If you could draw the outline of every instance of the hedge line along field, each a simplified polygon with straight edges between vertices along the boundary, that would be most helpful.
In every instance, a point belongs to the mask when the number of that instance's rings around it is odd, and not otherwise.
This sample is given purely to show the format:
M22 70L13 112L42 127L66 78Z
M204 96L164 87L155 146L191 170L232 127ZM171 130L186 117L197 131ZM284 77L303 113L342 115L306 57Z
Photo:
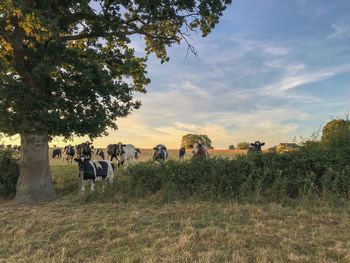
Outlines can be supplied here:
M33 206L16 205L11 201L0 201L0 262L350 262L350 207L348 202L342 202L337 204L309 199L300 199L289 203L258 200L250 202L233 199L207 200L195 195L172 200L164 199L166 187L152 193L147 191L138 195L129 195L128 191L133 190L130 185L130 172L147 171L148 168L158 173L162 167L141 162L127 169L117 169L115 183L102 192L99 184L96 193L77 194L79 181L76 164L68 165L60 160L51 160L51 164L54 183L59 201ZM179 164L175 161L171 161L162 168L170 171ZM137 187L146 182L134 178ZM224 167L228 164L218 158L217 163ZM191 168L198 164L185 161ZM243 162L247 172L247 166L255 163ZM291 160L283 160L294 165ZM215 158L207 162L216 162Z

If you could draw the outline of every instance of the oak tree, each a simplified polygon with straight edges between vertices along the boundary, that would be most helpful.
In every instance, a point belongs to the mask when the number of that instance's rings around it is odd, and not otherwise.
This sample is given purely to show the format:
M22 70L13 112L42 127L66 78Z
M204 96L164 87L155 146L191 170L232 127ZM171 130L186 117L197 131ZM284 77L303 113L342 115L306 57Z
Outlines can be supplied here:
M150 81L146 75L146 59L148 54L154 53L163 62L168 60L166 48L174 44L187 43L190 51L195 51L188 41L191 31L200 30L205 37L218 22L221 15L231 0L180 0L176 1L144 0L20 0L1 0L0 8L0 131L8 135L20 134L22 149L21 170L15 199L19 202L35 202L55 199L48 159L48 136L62 136L66 137L87 135L93 138L105 135L108 128L117 128L116 119L126 117L131 111L140 107L140 102L134 99L135 92L145 92L145 87ZM136 35L144 37L146 57L138 57L130 46L131 38Z

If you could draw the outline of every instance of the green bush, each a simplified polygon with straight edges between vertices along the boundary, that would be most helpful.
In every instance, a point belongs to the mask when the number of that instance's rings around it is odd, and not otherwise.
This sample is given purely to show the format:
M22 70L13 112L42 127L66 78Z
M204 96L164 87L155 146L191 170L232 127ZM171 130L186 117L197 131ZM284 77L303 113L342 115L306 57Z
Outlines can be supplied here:
M10 198L14 196L16 191L16 186L17 180L19 176L20 171L19 170L19 165L12 155L12 153L6 150L1 150L0 153L0 168L1 166L0 173L0 197L3 198Z
M212 158L188 160L184 162L171 160L161 164L156 164L151 162L135 164L125 169L125 173L127 177L129 196L145 197L158 192L162 194L165 199L186 199L190 197L219 200L223 199L236 200L263 200L280 201L305 197L331 199L350 199L350 166L348 162L350 155L338 150L326 150L320 146L311 145L313 147L305 147L299 151L284 153L285 154L272 153L260 154L249 156L239 156L235 159Z

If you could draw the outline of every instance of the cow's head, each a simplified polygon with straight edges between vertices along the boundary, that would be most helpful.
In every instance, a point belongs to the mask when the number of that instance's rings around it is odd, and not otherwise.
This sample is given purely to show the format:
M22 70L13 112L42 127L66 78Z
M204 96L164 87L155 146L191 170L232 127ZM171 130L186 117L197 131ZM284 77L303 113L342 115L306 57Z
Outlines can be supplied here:
M83 156L81 156L77 158L74 158L74 161L78 163L79 171L84 171L86 170L86 166L89 164L90 160L90 158Z
M158 145L153 148L154 150L153 158L156 159L166 159L167 155L166 149L167 149L164 145L160 144Z
M207 155L207 150L205 146L200 142L196 142L193 144L192 151L193 157L199 156L206 157Z
M135 148L135 157L134 155L135 159L138 159L141 153L140 149L139 148Z
M256 141L253 143L251 143L251 146L253 150L257 151L261 151L261 147L265 145L265 144L264 142Z

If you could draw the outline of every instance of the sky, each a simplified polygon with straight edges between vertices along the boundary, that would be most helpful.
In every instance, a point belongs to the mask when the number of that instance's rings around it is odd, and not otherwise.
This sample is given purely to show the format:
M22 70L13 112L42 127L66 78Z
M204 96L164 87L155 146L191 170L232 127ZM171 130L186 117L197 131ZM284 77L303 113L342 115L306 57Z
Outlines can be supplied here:
M153 54L148 61L148 75L152 82L148 85L146 94L137 94L136 97L142 101L142 107L124 119L117 120L118 131L111 131L109 136L96 139L93 143L98 147L104 147L110 143L131 143L141 148L149 148L161 143L170 148L179 148L181 141L181 137L187 133L206 134L212 140L214 148L227 149L229 145L244 142L264 141L268 147L284 142L306 139L333 118L345 118L345 113L350 111L350 44L350 0L233 0L216 27L208 37L202 38L200 33L192 35L191 42L198 52L198 57L187 53L187 45L174 46L167 49L171 60L163 65ZM143 41L139 38L135 38L132 44L137 54L143 55ZM64 145L58 137L51 144ZM75 142L80 143L87 138L76 138Z

